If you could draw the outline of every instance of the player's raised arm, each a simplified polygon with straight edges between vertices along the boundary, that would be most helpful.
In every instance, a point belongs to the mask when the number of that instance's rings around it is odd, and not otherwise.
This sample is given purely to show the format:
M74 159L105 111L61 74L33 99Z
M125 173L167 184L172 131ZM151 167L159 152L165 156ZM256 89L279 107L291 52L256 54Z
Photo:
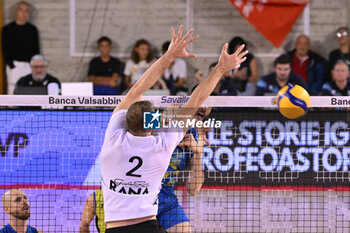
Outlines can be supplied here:
M248 52L247 50L243 52L242 51L245 45L241 45L236 51L236 52L231 55L228 54L227 51L228 44L226 42L222 49L220 57L218 63L213 70L204 81L200 83L193 93L188 103L179 111L179 115L186 116L193 116L201 105L213 91L222 76L224 72L234 69L239 68L240 64L246 60L245 56Z
M79 229L79 233L90 233L90 229L89 228L90 224L93 219L95 215L95 211L94 204L95 206L94 195L92 194L86 199L83 212Z
M169 46L168 51L157 60L144 74L136 83L121 102L115 109L114 112L123 109L128 109L130 105L137 101L141 100L144 93L153 86L169 65L177 58L197 57L195 55L186 51L186 47L198 38L198 35L191 38L190 37L194 30L192 29L182 38L183 25L181 25L177 34L175 32L174 27L171 28L171 32L172 40Z

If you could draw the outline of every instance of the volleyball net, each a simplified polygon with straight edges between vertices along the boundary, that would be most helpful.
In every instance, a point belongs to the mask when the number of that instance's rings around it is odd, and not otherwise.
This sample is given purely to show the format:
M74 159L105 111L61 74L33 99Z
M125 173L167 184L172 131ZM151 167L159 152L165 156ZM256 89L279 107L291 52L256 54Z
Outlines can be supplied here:
M202 157L202 166L205 178L200 192L195 197L188 194L185 183L191 172L179 172L175 188L178 199L189 219L193 232L347 232L350 228L350 153L348 108L350 101L343 97L312 97L312 107L306 115L296 120L290 120L283 117L272 103L272 97L209 97L204 105L213 108L208 118L220 122L220 127L214 127L206 134L210 144L204 146ZM90 194L101 187L99 156L106 128L114 107L120 103L122 96L98 97L41 96L0 96L0 173L0 195L10 189L21 188L28 197L31 215L27 223L45 232L78 232L85 201ZM159 107L182 106L188 101L189 97L154 96L145 98ZM8 224L9 219L3 209L0 213L0 226ZM91 232L97 232L94 220L90 227Z

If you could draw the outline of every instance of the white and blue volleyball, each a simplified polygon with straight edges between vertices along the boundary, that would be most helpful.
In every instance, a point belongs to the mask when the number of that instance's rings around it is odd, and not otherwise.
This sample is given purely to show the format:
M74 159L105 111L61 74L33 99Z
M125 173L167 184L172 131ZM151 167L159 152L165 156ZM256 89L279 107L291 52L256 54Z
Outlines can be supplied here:
M298 85L296 85L288 84L288 85L281 88L277 95L277 103L280 113L284 116L289 119L295 119L300 117L306 114L310 105L311 99L310 101L310 96L306 90L302 87Z

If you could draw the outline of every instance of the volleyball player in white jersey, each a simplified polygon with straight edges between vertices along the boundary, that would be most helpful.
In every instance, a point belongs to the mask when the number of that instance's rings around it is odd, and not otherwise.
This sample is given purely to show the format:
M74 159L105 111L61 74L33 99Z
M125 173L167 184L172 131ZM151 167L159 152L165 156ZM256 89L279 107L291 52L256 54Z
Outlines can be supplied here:
M195 57L195 55L186 51L186 47L198 38L198 35L191 38L193 28L182 38L183 25L177 33L171 28L172 41L167 52L152 65L131 89L114 111L106 131L104 142L101 152L101 167L102 187L104 199L105 220L107 224L106 233L118 232L135 233L157 233L166 232L159 225L156 219L158 205L157 198L161 185L161 181L169 164L172 153L183 137L185 129L173 129L168 132L162 129L157 131L157 134L152 135L152 130L143 128L143 111L154 111L152 104L148 101L141 101L143 94L154 85L164 71L176 58L185 57ZM224 72L237 68L245 59L246 52L241 53L243 45L232 55L227 54L227 42L223 47L218 64L205 80L196 88L187 104L178 113L182 115L193 116L199 107L214 89Z

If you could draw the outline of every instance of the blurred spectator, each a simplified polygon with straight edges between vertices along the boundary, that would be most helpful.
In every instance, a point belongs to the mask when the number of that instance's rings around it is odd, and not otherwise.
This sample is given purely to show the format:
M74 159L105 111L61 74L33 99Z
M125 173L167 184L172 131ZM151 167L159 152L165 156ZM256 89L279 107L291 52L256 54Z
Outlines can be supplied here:
M231 77L234 78L235 86L239 92L239 95L247 96L254 95L255 91L255 85L257 81L258 77L258 71L256 59L250 52L246 56L246 60L241 64L240 68L231 71L230 74ZM233 37L229 43L228 52L229 54L233 54L237 49L237 48L243 44L245 45L244 51L245 50L247 49L247 45L243 38L239 37Z
M168 90L167 86L164 80L160 79L154 84L154 86L150 89L157 90Z
M99 189L93 193L86 199L79 229L79 233L89 233L90 231L89 227L94 217L96 216L96 227L98 232L101 233L105 233L106 229L106 224L104 220L103 196L103 195L102 191L103 190Z
M150 66L154 61L154 57L152 52L150 43L146 40L145 39L141 39L137 41L133 47L130 59L127 60L126 65L124 70L125 80L125 85L129 90Z
M163 75L163 79L166 83L167 86L170 91L171 95L175 95L179 94L182 95L186 95L188 91L186 84L187 70L187 66L184 60L180 59L175 59L175 61L168 66L165 71ZM167 41L163 43L162 48L162 52L163 54L167 51L171 41Z
M338 28L335 35L338 43L339 44L339 48L334 50L330 52L329 57L330 68L333 70L334 66L338 60L343 60L349 67L350 69L349 49L350 43L350 39L349 28L347 27L341 27L339 28Z
M112 42L110 38L103 36L97 42L100 55L99 57L96 57L91 60L89 65L88 76L90 82L93 82L94 86L94 95L119 95L119 79L122 72L122 64L119 59L115 58L111 56Z
M1 230L0 228L0 233L20 233L24 232L29 233L37 233L42 232L27 224L27 220L29 219L30 215L30 206L26 194L22 190L18 189L11 189L4 193L2 197L2 203L4 211L8 214L9 218L9 224L5 225Z
M26 75L30 73L30 69L29 62L32 56L40 53L39 46L39 40L38 31L35 26L28 22L28 20L30 13L30 4L24 1L17 2L16 13L16 19L12 22L4 26L2 30L2 49L6 66L7 86L7 94L13 94L15 85L19 78Z
M60 83L58 79L52 76L46 72L48 65L47 60L41 55L34 55L30 62L32 73L20 78L16 84L15 89L15 94L36 95L45 95L49 94L51 95L55 95L59 94L60 90Z
M306 86L305 81L298 75L292 72L291 71L291 59L289 55L283 54L278 57L274 62L274 68L275 72L269 74L264 76L258 81L255 96L272 95L276 95L280 89L289 83L292 84L296 84L302 86L304 89Z
M228 73L225 73L215 88L212 95L215 94L213 95L232 96L236 96L238 92L235 86L235 84L231 77L230 77ZM217 62L213 62L209 67L209 73L212 72L212 71L217 64Z
M326 64L325 60L318 54L310 50L310 42L309 38L305 35L299 35L296 40L295 45L295 49L288 53L292 60L292 71L302 77L306 84L307 84L306 89L310 95L317 95L321 91L323 83L325 82L326 74Z
M349 73L349 66L342 60L338 60L338 61L334 66L332 70L332 77L333 81L324 84L322 90L321 95L328 96L350 96L350 92Z
M194 71L195 75L194 76L197 84L201 83L202 80L204 75L203 73L204 72L199 69L195 69L195 73Z

